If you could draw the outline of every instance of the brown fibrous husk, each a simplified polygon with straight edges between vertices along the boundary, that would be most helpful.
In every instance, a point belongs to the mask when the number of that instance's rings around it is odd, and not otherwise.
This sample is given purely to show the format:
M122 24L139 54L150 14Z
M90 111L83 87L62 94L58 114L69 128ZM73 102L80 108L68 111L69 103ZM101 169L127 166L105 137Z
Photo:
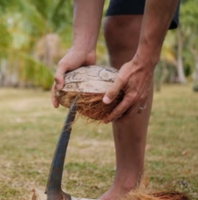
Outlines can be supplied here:
M175 191L159 191L151 192L149 188L148 190L149 181L149 177L148 176L144 176L140 183L139 187L135 190L130 191L128 194L121 198L121 200L190 200L184 193Z
M160 191L150 192L150 189L148 189L149 182L148 177L144 177L144 178L140 183L139 187L135 190L133 190L128 193L124 196L119 197L113 200L190 200L184 193L175 191ZM30 200L44 200L46 199L46 195L44 195L44 192L39 191L41 190L34 190L36 189L32 190L33 194L32 199Z
M121 199L124 200L191 200L183 193L182 193L174 191L160 191L152 193L145 193L145 191L137 190L135 191L131 191L128 195Z
M127 195L122 198L118 198L118 200L190 200L184 193L180 193L175 191L160 191L152 193L147 193L143 190L138 190L132 191L127 194ZM46 200L47 196L43 191L33 189L32 192L33 192L31 200Z
M77 110L81 115L85 116L94 120L100 120L100 121L104 120L123 99L123 93L120 93L117 97L112 103L108 104L104 104L102 100L104 96L104 93L89 93L73 92L69 92L59 91L57 95L58 100L61 105L68 108L70 107L76 96L78 96L77 106Z

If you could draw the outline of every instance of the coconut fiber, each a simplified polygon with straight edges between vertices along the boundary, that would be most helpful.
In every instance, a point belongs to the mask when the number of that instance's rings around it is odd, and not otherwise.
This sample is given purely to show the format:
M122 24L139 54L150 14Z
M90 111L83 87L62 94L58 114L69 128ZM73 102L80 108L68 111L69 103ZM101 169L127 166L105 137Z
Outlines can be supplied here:
M110 104L104 104L102 100L104 96L104 93L93 93L75 92L71 92L59 91L57 95L57 97L59 101L59 103L65 107L69 108L76 96L78 96L77 107L78 112L82 115L92 119L95 120L99 120L101 121L110 114L117 105L121 102L123 98L123 94L118 95L118 97Z
M173 191L168 192L158 191L160 192L148 193L148 194L142 191L132 191L134 192L130 192L125 198L122 198L122 200L190 200L185 194Z

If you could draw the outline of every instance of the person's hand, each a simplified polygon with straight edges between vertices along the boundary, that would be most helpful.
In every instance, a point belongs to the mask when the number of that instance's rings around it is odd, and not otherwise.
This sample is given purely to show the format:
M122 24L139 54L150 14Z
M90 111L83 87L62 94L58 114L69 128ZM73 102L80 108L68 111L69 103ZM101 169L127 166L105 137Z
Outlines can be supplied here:
M152 86L153 76L153 72L154 68L153 64L149 62L145 63L145 61L140 61L136 58L133 59L133 60L123 65L120 70L117 76L113 85L103 98L103 103L107 104L111 103L117 96L121 90L125 93L124 97L122 101L110 114L104 121L107 123L117 120L117 119L122 120L128 118L132 118L135 113L139 113L138 112L141 106L143 109L146 105L145 104L150 90Z
M83 51L71 49L60 61L58 64L58 67L54 77L55 82L54 83L52 87L51 96L52 94L51 100L52 98L52 102L55 108L57 108L59 107L59 103L57 99L56 94L57 90L61 90L63 88L65 81L64 76L66 71L71 71L83 65L91 65L95 64L96 56L95 57L95 52L91 52L89 53L85 51Z

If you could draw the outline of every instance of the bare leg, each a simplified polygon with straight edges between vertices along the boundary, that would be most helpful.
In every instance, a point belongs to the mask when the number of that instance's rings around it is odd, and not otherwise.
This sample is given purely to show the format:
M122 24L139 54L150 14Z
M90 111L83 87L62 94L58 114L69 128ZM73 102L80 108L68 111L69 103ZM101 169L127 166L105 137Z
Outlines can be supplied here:
M100 199L104 200L117 199L121 197L127 193L131 190L137 188L141 177L144 166L144 157L146 137L147 130L151 109L153 92L151 91L146 103L147 107L141 114L137 114L131 119L127 120L124 122L115 121L113 124L114 137L116 153L116 165L117 169L113 185ZM106 42L110 57L110 62L112 66L118 69L125 63L130 60L131 60L135 53L137 48L142 20L142 15L133 15L128 16L115 16L107 17L105 21L104 27L104 31Z

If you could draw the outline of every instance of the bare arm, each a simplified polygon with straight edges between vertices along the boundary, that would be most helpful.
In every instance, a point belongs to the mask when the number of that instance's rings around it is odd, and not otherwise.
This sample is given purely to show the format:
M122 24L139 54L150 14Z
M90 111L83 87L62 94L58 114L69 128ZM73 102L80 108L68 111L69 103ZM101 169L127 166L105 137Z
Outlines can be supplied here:
M146 56L152 58L152 63L153 61L154 65L154 67L159 60L159 59L164 39L166 35L167 31L174 16L179 0L146 0L145 11L141 32L139 45L137 53L139 55L143 58Z
M62 58L58 65L58 67L54 78L55 82L52 88L52 102L56 109L59 105L58 101L56 97L56 90L61 90L64 85L64 75L66 71L70 71L79 67L83 65L90 65L95 63L96 59L96 45L102 16L103 10L104 0L74 0L74 11L73 34L73 43L71 48L67 54Z
M74 35L73 40L73 48L81 50L86 50L89 54L89 52L94 51L95 52L98 35L103 11L104 0L75 0L74 9L74 16L73 35Z
M152 85L152 82L154 69L159 60L162 46L165 36L175 12L179 0L146 0L145 13L143 19L140 38L138 48L136 53L132 60L122 66L112 88L106 93L102 101L107 104L111 102L118 94L122 89L125 93L125 96L123 100L105 120L106 123L113 121L119 118L121 120L133 117L134 114L138 112L140 106L144 106ZM130 108L130 112L126 112L128 113L122 117L121 116Z

